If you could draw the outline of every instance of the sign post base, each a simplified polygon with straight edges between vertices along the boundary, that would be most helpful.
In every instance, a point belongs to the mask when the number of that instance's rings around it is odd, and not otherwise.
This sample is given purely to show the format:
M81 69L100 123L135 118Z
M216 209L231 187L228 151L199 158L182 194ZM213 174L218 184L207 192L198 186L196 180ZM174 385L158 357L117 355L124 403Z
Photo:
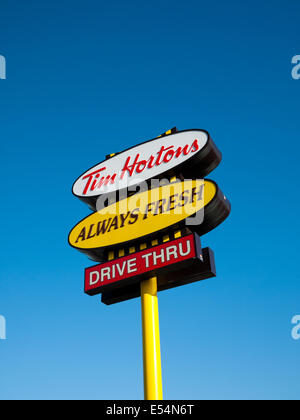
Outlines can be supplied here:
M163 398L162 384L161 361L160 340L158 302L157 293L157 277L155 276L144 280L141 283L141 295L142 317L143 343L144 384L144 390L145 400L162 400Z

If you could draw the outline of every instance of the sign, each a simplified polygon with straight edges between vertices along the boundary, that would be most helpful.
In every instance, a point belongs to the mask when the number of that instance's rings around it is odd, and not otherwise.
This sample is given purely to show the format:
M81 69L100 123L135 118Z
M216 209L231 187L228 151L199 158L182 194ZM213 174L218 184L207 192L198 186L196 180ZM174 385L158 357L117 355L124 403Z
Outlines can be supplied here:
M69 236L70 245L85 253L91 258L97 261L104 261L105 253L112 248L124 246L145 240L171 230L180 229L185 226L185 220L190 217L195 219L194 223L198 223L197 216L203 214L199 224L191 224L189 227L192 231L202 235L213 229L227 217L230 211L230 204L214 182L209 180L190 180L188 181L178 182L137 194L113 204L87 217L74 227Z
M159 400L163 399L160 352L159 323L157 292L216 276L213 250L209 248L202 249L199 235L203 235L213 229L225 220L230 212L230 204L215 182L207 179L202 179L221 162L221 154L206 131L202 130L187 130L176 132L175 128L161 136L109 157L80 176L73 186L73 194L88 204L90 208L98 211L91 214L76 225L69 234L69 242L71 246L86 254L90 259L102 263L85 269L85 293L89 295L102 294L101 301L105 304L109 305L141 296L143 343L144 380L145 400Z
M90 295L104 292L121 285L124 286L124 280L135 278L137 281L142 274L153 271L158 275L161 268L195 258L202 260L201 247L199 237L197 243L193 234L170 242L147 249L131 255L89 268L85 269L85 292Z
M213 251L209 248L202 248L202 258L192 258L178 263L163 267L158 270L157 281L157 291L161 292L165 290L216 277L216 271ZM102 292L101 300L104 304L109 305L122 302L131 299L141 297L141 289L140 285L142 281L146 279L146 274L133 278L132 284L127 284L127 280L111 290ZM194 233L195 241L200 243L200 238Z
M209 133L203 130L185 130L163 137L154 139L143 143L131 148L108 159L91 168L77 179L73 186L73 193L82 200L86 202L95 208L96 198L103 194L107 194L121 190L131 186L135 186L151 179L159 179L181 173L185 178L194 177L201 178L205 176L215 168L221 162L221 154L210 137Z

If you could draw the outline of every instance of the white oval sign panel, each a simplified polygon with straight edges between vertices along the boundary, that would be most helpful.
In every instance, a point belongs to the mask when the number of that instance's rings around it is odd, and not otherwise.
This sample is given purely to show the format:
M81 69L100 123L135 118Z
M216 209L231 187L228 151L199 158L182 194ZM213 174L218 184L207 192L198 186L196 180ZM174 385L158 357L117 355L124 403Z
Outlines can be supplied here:
M218 165L221 160L221 154L206 131L202 130L185 130L166 136L145 142L116 155L96 165L79 177L73 186L73 193L77 196L85 201L93 203L96 197L105 193L109 193L140 184L144 181L157 178L160 179L165 176L178 174L177 167L181 166L181 168L187 174L202 177L206 175L210 172Z

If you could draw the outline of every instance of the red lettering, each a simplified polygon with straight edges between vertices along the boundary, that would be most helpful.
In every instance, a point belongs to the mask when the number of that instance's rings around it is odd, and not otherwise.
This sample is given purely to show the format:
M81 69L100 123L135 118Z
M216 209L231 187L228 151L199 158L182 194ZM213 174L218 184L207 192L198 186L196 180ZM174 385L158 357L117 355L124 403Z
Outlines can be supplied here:
M82 178L83 180L88 179L85 187L83 193L83 195L87 194L88 191L92 181L94 177L94 175L99 174L99 171L100 172L106 169L106 167L103 167L98 170L87 175ZM97 175L99 176L101 175Z
M114 184L115 180L117 175L115 173L112 177L109 175L106 177L102 177L98 183L97 184L97 180L95 181L94 182L92 187L91 188L92 191L94 191L94 190L102 187L103 185L106 186L110 183L110 184Z
M155 164L158 166L162 163L161 160L161 159L163 152L168 150L174 147L174 146L167 147L167 148L163 146L162 146L160 150L157 154L158 156Z
M159 166L163 163L169 163L174 157L177 158L182 155L186 156L190 153L196 153L199 149L198 139L195 139L190 147L189 143L183 147L178 147L176 151L174 149L174 144L168 147L162 146L156 155L151 155L149 159L139 161L140 154L137 154L131 163L132 157L129 155L121 172L120 179L122 180L127 172L131 178L135 173L140 173L146 169L151 169L155 166ZM106 170L105 166L83 177L82 180L87 180L83 191L83 195L86 195L89 191L93 191L110 184L114 184L117 176L117 174L109 175L100 177L102 171Z
M198 139L195 139L191 147L190 153L191 152L197 152L199 149Z
M164 163L167 163L173 159L175 152L174 150L171 150L167 151L167 152L164 157L163 160Z
M148 161L149 162L148 166L148 170L149 169L153 168L154 164L155 157L152 155L151 155Z
M189 151L189 145L186 145L184 148L180 147L177 149L176 153L175 157L176 156L177 159L183 152L184 155L188 155Z
M140 162L139 162L136 169L136 172L139 173L143 172L144 168L145 169L147 163L148 162L144 160Z
M129 165L130 159L131 161L131 156L128 157L122 170L121 177L121 179L123 179L125 175L126 170L127 171L129 172L129 176L132 176L134 172L135 167L138 161L138 159L140 155L138 154L137 154L133 164L130 167Z

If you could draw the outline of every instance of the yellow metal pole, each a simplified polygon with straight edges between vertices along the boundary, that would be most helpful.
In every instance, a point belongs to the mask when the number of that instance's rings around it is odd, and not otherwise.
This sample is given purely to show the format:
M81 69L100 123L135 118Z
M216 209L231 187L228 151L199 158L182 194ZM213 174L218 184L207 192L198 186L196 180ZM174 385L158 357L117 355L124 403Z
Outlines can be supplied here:
M143 343L144 384L144 390L145 400L162 400L163 398L162 384L161 361L160 341L159 322L157 291L157 277L152 277L141 282L141 293L142 315Z

